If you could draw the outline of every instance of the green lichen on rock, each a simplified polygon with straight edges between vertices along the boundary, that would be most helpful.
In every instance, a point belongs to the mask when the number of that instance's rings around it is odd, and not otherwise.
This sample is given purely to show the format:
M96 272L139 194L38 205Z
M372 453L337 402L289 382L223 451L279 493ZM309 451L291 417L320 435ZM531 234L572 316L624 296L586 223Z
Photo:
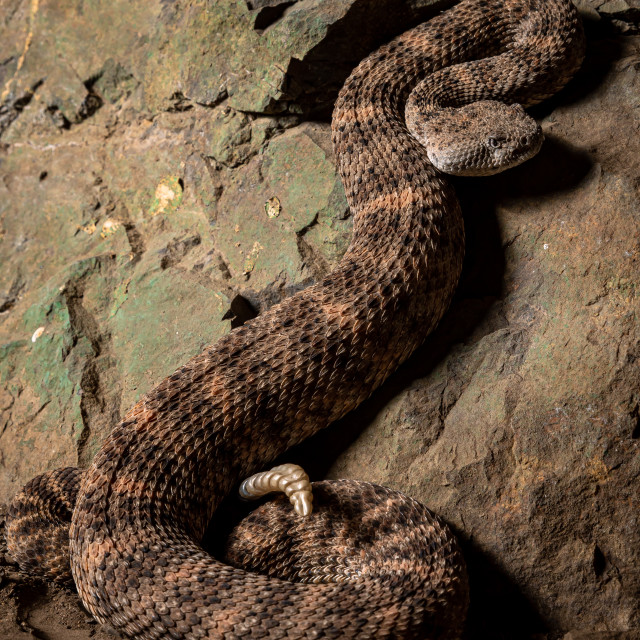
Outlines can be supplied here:
M329 143L329 129L317 126L294 129L270 141L264 152L239 171L223 194L218 204L218 217L216 223L217 244L227 260L232 273L243 279L249 278L248 286L257 291L270 284L275 275L289 283L297 283L316 274L310 270L309 261L300 253L299 240L303 236L317 252L335 261L344 250L350 234L349 223L344 220L346 207L343 190L334 166L333 157L314 141L312 134L320 136ZM280 202L278 216L269 216L264 207L274 197ZM339 247L331 252L326 248L330 247Z
M157 381L168 375L207 345L228 331L229 324L221 320L228 306L228 299L210 286L157 267L141 264L126 285L126 292L119 291L117 309L113 313L108 323L111 335L113 353L116 358L123 395L122 400L123 407L130 407Z
M210 137L210 148L207 155L211 157L221 164L230 167L235 167L245 162L250 152L251 132L251 120L246 114L233 110L228 107L218 111L211 124Z
M5 389L12 398L10 417L5 427L3 440L15 440L15 445L5 449L2 471L5 483L15 474L20 474L32 469L34 455L39 459L43 451L47 452L46 462L57 466L74 462L75 448L73 440L81 430L82 423L79 391L83 363L92 352L91 345L87 339L74 333L62 283L43 289L41 300L28 308L13 330L21 339L8 344L0 362L0 375Z
M92 84L92 88L105 100L111 103L115 103L128 97L135 89L139 84L130 71L121 63L109 57L104 63L100 70L96 79Z
M148 215L152 216L161 215L169 215L179 207L182 200L183 189L181 179L177 176L169 176L161 179L158 183L155 189L154 196L148 210Z
M341 181L336 181L332 190L327 199L327 206L318 212L316 223L309 228L304 237L305 241L315 249L324 259L329 266L335 265L344 254L350 241L353 223L349 213L349 208Z

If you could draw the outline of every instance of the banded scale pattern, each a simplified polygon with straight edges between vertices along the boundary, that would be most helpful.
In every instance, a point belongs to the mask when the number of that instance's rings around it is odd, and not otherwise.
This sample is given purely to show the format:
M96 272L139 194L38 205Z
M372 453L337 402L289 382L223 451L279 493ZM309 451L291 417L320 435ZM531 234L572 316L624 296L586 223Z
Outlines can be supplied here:
M447 638L459 635L468 599L464 563L450 531L421 505L397 492L352 481L318 484L311 520L297 521L281 500L268 504L244 521L232 536L228 556L236 566L211 557L199 545L207 523L222 500L241 479L263 469L286 450L352 410L368 396L417 348L443 315L456 287L463 260L463 226L458 202L446 177L433 167L423 147L406 127L405 108L409 100L435 112L490 98L530 105L560 89L582 60L583 36L577 12L569 0L464 0L450 10L399 37L370 55L348 77L335 105L332 128L338 166L354 217L353 239L342 261L329 276L237 329L189 361L140 400L115 427L88 470L54 472L29 483L12 505L7 531L9 550L27 566L35 566L49 550L34 543L36 533L61 529L60 518L46 522L45 511L54 508L60 493L45 488L65 477L77 493L69 530L68 554L72 576L84 605L98 619L132 638ZM37 526L27 521L39 509Z

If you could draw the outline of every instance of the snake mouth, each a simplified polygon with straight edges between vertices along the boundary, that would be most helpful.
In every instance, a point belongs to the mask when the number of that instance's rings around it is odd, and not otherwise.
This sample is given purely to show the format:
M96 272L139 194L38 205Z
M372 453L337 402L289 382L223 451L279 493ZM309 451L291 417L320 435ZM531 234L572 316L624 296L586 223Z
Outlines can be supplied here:
M472 170L463 175L472 176L481 176L494 175L516 167L524 163L537 155L541 148L544 141L544 135L539 125L534 134L521 141L520 146L514 147L509 152L504 154L500 159L496 159L495 163L487 167L480 168L476 171Z
M541 148L544 140L544 136L539 125L534 132L525 136L518 140L518 144L490 152L485 150L469 152L470 159L465 165L448 158L446 153L439 154L430 148L426 148L427 156L432 165L439 171L449 175L471 177L477 177L494 175L515 167L527 161L537 154Z
M501 170L505 170L519 165L534 157L540 150L544 141L544 135L541 129L538 127L536 134L530 142L525 146L514 150L509 161Z

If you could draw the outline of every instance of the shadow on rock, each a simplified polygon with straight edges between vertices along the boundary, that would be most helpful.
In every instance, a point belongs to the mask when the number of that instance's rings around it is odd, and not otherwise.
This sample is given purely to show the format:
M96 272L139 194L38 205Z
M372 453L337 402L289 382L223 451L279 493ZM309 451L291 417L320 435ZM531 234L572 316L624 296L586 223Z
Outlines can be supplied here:
M464 640L480 640L486 638L497 640L511 640L515 638L540 638L547 630L543 620L536 611L535 606L521 591L520 587L512 580L481 550L471 543L467 542L463 546L463 552L467 562L470 579L470 592L472 596L470 602L464 636Z
M563 141L552 133L546 133L544 143L539 153L529 161L509 171L490 177L457 183L456 186L464 211L477 206L478 201L486 206L494 206L506 198L515 198L519 199L536 198L568 192L577 187L594 166L588 153Z
M433 0L429 2L418 3L408 0L401 2L394 0L378 0L374 4L368 0L355 0L342 18L328 26L326 36L301 59L292 56L287 72L286 99L295 101L307 115L322 119L329 119L338 93L345 80L354 68L373 51L396 36L425 21L454 4L453 0Z

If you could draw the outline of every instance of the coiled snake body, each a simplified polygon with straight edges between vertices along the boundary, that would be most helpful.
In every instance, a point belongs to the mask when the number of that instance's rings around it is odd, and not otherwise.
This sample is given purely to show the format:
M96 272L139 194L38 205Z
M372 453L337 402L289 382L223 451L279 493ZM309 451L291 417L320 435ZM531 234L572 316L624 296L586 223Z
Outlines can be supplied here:
M457 284L463 259L463 226L457 198L439 169L461 173L488 173L516 164L538 151L542 133L519 107L494 103L532 105L562 87L582 61L583 37L577 12L569 0L465 0L452 9L391 41L364 60L346 81L335 106L332 129L338 165L354 219L353 240L338 267L322 281L279 304L210 346L143 397L113 430L88 470L63 469L34 478L13 502L7 524L8 549L23 566L63 580L71 572L82 601L95 618L134 638L435 638L459 635L468 598L464 565L457 544L444 524L419 504L395 491L353 481L315 483L315 513L301 519L280 499L261 506L235 530L229 545L230 566L211 557L199 546L206 526L223 497L243 478L261 469L292 446L354 409L407 358L441 319Z

